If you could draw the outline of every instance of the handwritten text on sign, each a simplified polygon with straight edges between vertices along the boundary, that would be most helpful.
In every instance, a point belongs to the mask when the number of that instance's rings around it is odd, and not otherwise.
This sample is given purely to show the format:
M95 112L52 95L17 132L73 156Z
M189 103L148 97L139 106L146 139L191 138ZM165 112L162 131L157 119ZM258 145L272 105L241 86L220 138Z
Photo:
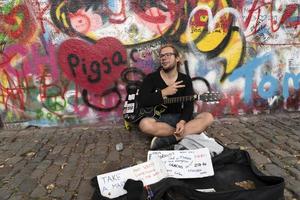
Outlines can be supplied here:
M208 148L203 148L195 150L171 151L148 151L148 160L160 158L165 165L169 177L182 178L199 178L204 177L213 176L214 174L211 158Z
M127 179L140 180L142 181L144 185L149 185L157 182L162 179L167 177L167 172L162 162L155 159L150 161L131 167L116 171L96 176L97 178L101 194L106 197L111 198L115 198L119 196L123 195L127 193L123 188L125 183Z

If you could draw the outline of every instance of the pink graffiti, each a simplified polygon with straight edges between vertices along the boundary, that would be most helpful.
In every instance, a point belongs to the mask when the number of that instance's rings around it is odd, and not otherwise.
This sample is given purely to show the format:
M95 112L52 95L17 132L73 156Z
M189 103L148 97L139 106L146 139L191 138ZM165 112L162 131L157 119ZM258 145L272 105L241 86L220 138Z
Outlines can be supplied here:
M6 54L4 52L0 52L0 69L5 67L5 65L9 63L11 61L11 57L10 57Z
M156 7L152 7L143 12L143 14L142 15L139 11L138 15L142 18L137 18L138 20L139 21L144 24L151 29L154 33L158 34L162 34L174 23L175 17L173 13L169 12L165 12ZM148 16L153 16L150 18L148 18ZM157 21L152 20L154 19L157 19Z
M9 58L9 62L4 63L1 67L5 69L10 74L14 76L18 76L21 78L25 77L30 74L37 75L43 74L44 70L48 69L49 73L51 71L52 78L55 80L58 78L59 74L56 61L56 57L55 46L49 42L45 47L45 53L41 56L40 50L42 46L38 43L34 43L28 49L26 45L18 44L14 44L10 46L6 47L4 52L7 58ZM17 59L18 55L22 58L22 68L20 69L14 67L11 62L14 58ZM47 66L47 68L44 67Z
M85 11L84 9L80 9L75 13L69 13L69 16L72 27L77 31L81 33L85 34L91 31L94 31L100 28L103 24L101 16L97 14L92 13L92 11L91 10Z

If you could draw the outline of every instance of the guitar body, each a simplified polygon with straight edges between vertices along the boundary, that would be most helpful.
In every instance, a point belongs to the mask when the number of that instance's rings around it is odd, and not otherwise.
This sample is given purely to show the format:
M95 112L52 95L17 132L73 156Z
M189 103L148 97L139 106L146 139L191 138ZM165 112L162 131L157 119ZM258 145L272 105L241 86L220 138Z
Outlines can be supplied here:
M164 103L153 107L143 107L141 108L136 97L138 96L138 91L134 94L130 94L127 98L124 105L123 112L123 117L127 122L131 123L135 123L139 122L142 118L147 117L154 117L158 119L159 119L162 113L166 110L167 106L165 105L164 104L167 104L183 102L189 101L200 100L204 102L218 103L220 99L220 97L219 93L211 92L206 93L199 95L186 96L180 97L176 97L164 99Z
M152 107L148 107L138 108L138 104L137 101L134 109L135 111L136 112L124 114L123 116L125 120L131 123L135 123L139 122L142 118L147 117L153 117L159 119L162 113L166 110L167 106L163 105L163 104Z
M153 107L149 107L141 108L140 111L140 115L142 115L142 117L153 117L159 119L162 113L166 110L167 106L166 106L162 104L158 105L157 105Z

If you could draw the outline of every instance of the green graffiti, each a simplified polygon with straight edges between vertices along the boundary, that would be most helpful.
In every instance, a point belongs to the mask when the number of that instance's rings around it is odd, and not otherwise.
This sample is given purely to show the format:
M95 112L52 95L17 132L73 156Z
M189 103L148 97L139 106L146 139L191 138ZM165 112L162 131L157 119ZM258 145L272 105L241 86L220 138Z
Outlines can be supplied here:
M41 109L40 109L36 111L36 119L39 119L37 120L42 119L43 115L44 115Z
M54 98L47 98L44 104L45 108L48 109L48 110L53 112L62 111L66 108L67 104L66 100L64 99L60 99L62 98L57 99L57 97L52 97Z

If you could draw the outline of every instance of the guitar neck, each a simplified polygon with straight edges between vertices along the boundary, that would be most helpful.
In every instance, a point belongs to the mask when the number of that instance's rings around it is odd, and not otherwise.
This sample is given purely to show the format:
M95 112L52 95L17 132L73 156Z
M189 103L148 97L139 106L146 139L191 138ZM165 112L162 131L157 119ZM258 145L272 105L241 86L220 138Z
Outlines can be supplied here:
M173 97L164 99L164 104L180 103L181 102L193 101L196 100L198 95L192 95L190 96Z

